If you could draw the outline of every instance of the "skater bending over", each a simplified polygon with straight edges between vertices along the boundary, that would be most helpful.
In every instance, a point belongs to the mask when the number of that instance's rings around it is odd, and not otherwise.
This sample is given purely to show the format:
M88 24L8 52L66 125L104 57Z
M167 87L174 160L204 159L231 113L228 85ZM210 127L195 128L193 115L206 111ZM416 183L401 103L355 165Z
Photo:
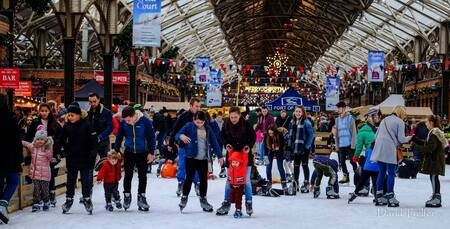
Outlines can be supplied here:
M337 173L338 169L338 163L335 159L330 159L330 155L322 155L318 154L313 158L313 163L315 170L312 175L311 182L314 186L310 185L313 190L313 194L314 198L318 198L320 194L320 186L323 176L329 177L328 185L326 188L326 195L328 199L335 199L339 198L339 192L338 177Z
M176 134L175 139L183 145L184 143L186 174L186 179L183 185L183 194L179 206L181 211L184 209L187 203L190 190L195 173L198 172L200 179L200 204L203 210L207 212L213 212L213 207L208 202L206 198L207 193L208 171L208 162L211 157L210 153L212 148L213 153L217 155L219 164L222 165L224 160L222 157L222 149L220 148L215 135L209 125L205 125L206 115L203 111L199 111L194 114L194 121L188 123Z

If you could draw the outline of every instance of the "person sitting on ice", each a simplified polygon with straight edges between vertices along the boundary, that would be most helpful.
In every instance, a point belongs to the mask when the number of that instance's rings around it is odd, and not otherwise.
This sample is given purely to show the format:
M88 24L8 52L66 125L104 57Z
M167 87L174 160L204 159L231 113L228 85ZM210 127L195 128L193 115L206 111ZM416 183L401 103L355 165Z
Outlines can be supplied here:
M338 177L337 173L338 169L338 162L335 160L330 158L330 154L316 154L313 160L313 163L315 170L312 175L311 180L311 191L313 191L314 198L318 198L320 194L320 187L321 181L323 176L329 177L328 185L326 188L326 195L328 199L335 199L339 198L339 192Z

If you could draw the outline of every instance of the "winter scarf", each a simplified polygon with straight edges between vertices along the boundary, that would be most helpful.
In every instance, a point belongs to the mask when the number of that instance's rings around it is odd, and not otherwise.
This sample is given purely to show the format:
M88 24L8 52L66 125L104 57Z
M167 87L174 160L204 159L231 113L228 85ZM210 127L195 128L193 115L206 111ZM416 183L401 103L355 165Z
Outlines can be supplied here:
M240 116L238 123L236 124L234 124L228 119L225 120L223 125L224 125L225 130L229 136L233 136L238 139L245 138L246 128L245 120L241 117Z
M431 134L435 135L441 143L444 149L448 146L448 142L443 131L438 128L434 128L430 130L427 137L427 142L429 141Z
M292 128L290 128L289 137L290 135L289 142L290 140L289 146L291 146L294 154L302 154L304 150L305 141L306 133L304 126L305 119L302 118L298 124L298 121L294 119L292 122ZM292 136L296 136L293 139Z

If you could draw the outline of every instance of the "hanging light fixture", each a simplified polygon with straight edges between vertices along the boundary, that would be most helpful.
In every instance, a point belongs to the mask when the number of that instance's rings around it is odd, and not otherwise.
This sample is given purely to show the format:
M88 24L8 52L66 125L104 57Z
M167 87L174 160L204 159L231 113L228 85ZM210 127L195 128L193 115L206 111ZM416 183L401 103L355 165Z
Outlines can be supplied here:
M267 60L269 63L270 68L268 72L273 72L274 75L278 77L283 69L286 68L286 64L288 60L288 57L284 54L280 54L280 52L276 51L275 55L270 57L267 57Z

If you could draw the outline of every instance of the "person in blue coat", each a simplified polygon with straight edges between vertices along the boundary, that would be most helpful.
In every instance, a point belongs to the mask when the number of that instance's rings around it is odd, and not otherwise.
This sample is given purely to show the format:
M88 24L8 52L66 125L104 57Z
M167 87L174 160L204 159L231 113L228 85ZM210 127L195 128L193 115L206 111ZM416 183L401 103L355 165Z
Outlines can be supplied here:
M145 195L147 183L147 176L148 164L152 163L155 158L154 154L156 142L152 121L145 117L143 113L138 110L135 111L134 108L129 106L123 109L122 114L123 119L120 124L114 148L119 153L122 143L124 137L126 142L124 144L125 150L123 154L124 160L124 168L125 172L123 185L124 187L124 202L123 206L126 210L130 207L131 199L131 184L135 165L138 170L139 185L138 190L138 206L140 211L148 211L149 205L147 204Z
M212 156L211 151L220 159L218 161L221 166L224 160L222 154L222 150L219 145L216 137L212 129L209 125L205 125L207 118L206 114L202 111L199 111L194 114L194 121L186 124L175 136L175 140L179 141L180 147L184 149L185 158L186 179L183 185L183 192L179 206L181 211L186 206L193 179L196 172L198 172L200 179L200 203L203 210L207 212L213 212L213 207L207 201L206 197L207 193L208 169L208 162Z

